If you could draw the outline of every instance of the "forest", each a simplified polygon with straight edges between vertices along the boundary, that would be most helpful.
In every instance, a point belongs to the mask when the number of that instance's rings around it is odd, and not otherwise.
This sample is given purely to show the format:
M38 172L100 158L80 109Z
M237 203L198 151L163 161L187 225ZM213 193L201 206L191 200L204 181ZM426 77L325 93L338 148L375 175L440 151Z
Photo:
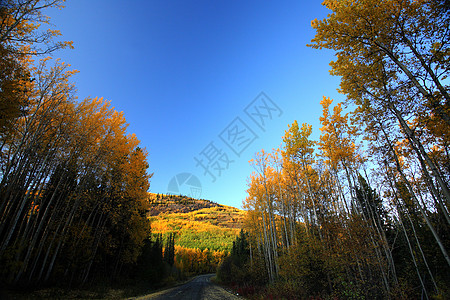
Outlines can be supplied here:
M245 233L238 237L232 254L219 269L219 278L237 287L243 293L257 298L306 299L448 299L450 292L450 219L449 215L450 201L449 183L450 177L449 141L450 125L450 101L448 79L450 68L450 9L448 1L394 0L380 1L326 0L322 3L332 12L325 19L311 21L316 33L309 47L335 51L335 60L331 62L331 74L340 77L339 91L347 97L343 103L335 103L327 96L320 101L323 109L319 140L312 139L312 125L295 121L285 131L280 148L258 152L250 162L254 169L248 180L248 195L243 204L247 211Z
M174 279L186 278L198 274L215 273L218 266L232 249L233 240L238 236L245 215L245 211L206 200L194 199L189 197L178 195L150 194L151 207L150 212L152 235L160 236L162 240L167 240L173 237L174 265L176 270L168 275Z
M63 1L53 0L40 1L36 0L22 1L7 0L1 1L0 44L0 224L0 277L2 285L24 287L63 284L67 286L80 286L96 280L114 280L136 276L139 271L136 264L150 235L150 223L147 217L149 180L152 174L148 173L147 153L135 135L127 133L127 123L122 113L117 111L104 98L88 98L81 101L77 100L75 85L71 82L71 76L77 72L71 66L51 57L57 49L72 48L72 42L55 42L61 32L51 29L39 29L49 24L49 19L42 12L48 7L59 8Z
M77 71L54 57L58 50L73 48L71 41L59 41L61 33L50 26L50 20L44 13L46 8L62 8L63 0L2 0L0 7L0 287L33 288L48 286L83 287L102 282L109 284L133 284L139 280L152 287L188 276L217 270L218 281L232 286L242 295L258 299L448 299L450 295L450 148L450 101L449 88L450 56L450 3L445 0L323 0L330 13L325 19L310 22L316 34L308 48L334 52L335 60L330 62L331 74L340 78L339 92L345 96L345 101L337 103L330 98L312 99L322 106L320 137L314 140L312 125L293 121L280 136L281 148L259 151L250 162L255 170L249 177L242 232L235 227L217 229L215 223L237 223L236 219L218 219L229 212L209 203L207 208L183 211L190 200L178 207L180 215L151 216L156 206L166 209L173 200L149 197L151 173L146 150L135 135L127 132L128 124L123 115L102 97L78 99L72 77ZM200 225L194 222L212 217L217 218Z

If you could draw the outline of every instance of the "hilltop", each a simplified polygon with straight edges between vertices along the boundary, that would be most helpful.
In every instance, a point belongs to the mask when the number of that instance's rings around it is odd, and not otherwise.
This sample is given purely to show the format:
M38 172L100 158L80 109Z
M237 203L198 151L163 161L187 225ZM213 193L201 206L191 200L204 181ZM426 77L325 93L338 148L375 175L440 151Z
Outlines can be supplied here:
M149 197L151 208L148 215L152 223L152 233L166 236L170 233L176 233L175 245L192 249L198 249L202 250L207 249L214 251L230 251L233 242L241 229L245 212L236 208L219 204L212 201L201 199L201 200L183 196L158 194L150 193Z
M218 207L225 207L212 201L203 199L196 199L189 197L181 195L169 195L161 194L149 193L149 200L152 206L149 212L150 216L156 216L162 213L185 213L205 208Z

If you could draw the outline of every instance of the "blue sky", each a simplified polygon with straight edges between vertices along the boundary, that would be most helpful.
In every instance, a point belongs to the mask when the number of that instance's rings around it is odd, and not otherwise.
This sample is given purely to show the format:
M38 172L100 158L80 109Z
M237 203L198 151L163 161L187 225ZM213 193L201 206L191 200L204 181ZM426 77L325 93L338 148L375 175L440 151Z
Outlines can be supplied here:
M64 9L47 11L52 23L62 32L64 40L73 40L75 49L58 51L55 55L81 72L74 76L79 99L87 97L105 97L119 111L123 111L129 125L128 132L135 133L149 153L149 171L154 173L151 184L150 192L165 193L179 183L181 193L198 196L199 190L195 188L201 185L201 197L223 204L240 208L246 195L247 176L253 171L248 162L260 149L269 150L280 146L284 132L295 119L313 125L313 138L318 139L320 132L321 98L325 95L342 102L343 96L337 93L339 78L329 75L329 63L333 58L333 52L305 47L315 35L310 23L314 18L323 19L329 12L316 1L157 1L68 0Z

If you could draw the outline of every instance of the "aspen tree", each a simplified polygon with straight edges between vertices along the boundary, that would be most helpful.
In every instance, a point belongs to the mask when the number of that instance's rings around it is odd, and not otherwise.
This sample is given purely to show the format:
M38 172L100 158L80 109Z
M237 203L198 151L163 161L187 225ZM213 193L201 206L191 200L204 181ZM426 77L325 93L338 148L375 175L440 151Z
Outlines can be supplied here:
M432 1L406 1L390 0L380 4L370 1L325 1L324 5L333 11L326 20L313 21L312 25L317 31L316 37L312 40L314 49L328 48L336 50L337 61L332 62L332 74L342 76L340 91L346 94L350 102L363 107L368 102L378 102L379 107L385 106L384 111L398 120L406 137L410 142L419 159L423 159L434 178L437 181L446 203L450 202L450 193L447 181L442 177L440 168L430 158L422 143L415 133L417 129L411 128L406 121L411 115L417 117L417 113L439 116L447 130L450 126L450 120L448 112L450 98L443 80L448 75L449 35L449 17ZM444 25L444 30L435 24Z

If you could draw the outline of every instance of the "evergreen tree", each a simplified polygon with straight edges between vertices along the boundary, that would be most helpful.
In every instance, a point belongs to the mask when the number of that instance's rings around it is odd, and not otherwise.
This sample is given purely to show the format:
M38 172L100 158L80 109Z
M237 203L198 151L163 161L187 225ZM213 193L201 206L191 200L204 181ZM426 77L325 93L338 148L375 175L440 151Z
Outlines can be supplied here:
M238 237L237 235L235 242L234 240L231 255L234 264L239 267L243 267L245 263L249 260L250 253L248 239L248 233L244 232L242 228Z
M169 233L169 235L167 239L166 244L164 251L164 261L168 263L171 267L174 263L175 249L175 233Z
M362 213L368 220L372 219L382 226L386 225L387 213L382 204L382 199L378 195L375 190L370 187L365 178L358 174L358 184L355 189L356 189L356 198L360 207Z

